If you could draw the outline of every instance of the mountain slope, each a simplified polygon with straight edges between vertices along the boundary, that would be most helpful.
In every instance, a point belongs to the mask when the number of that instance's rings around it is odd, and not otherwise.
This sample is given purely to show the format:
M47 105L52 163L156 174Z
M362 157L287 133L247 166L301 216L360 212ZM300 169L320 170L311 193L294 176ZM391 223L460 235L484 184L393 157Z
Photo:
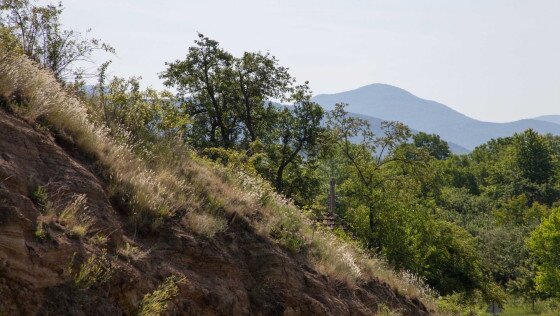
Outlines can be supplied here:
M434 101L422 99L400 88L384 84L372 84L354 90L333 94L323 94L315 96L313 100L329 110L333 108L336 103L340 102L349 103L348 111L379 118L386 120L394 120L403 122L413 129L440 135L445 140L466 148L471 149L493 138L509 136L517 132L532 128L541 133L549 133L560 135L560 125L550 122L545 122L533 119L529 119L506 123L483 122L469 117L454 110L443 104Z
M548 122L558 124L560 124L560 115L543 115L545 116L541 116L533 118L535 120Z
M357 117L368 121L373 131L377 135L382 135L383 131L381 129L381 123L383 120L378 118L366 115L351 112L347 113L351 116ZM459 154L464 154L470 151L464 147L449 141L448 142L449 147L452 153ZM415 134L420 132L414 129L411 129L411 132Z

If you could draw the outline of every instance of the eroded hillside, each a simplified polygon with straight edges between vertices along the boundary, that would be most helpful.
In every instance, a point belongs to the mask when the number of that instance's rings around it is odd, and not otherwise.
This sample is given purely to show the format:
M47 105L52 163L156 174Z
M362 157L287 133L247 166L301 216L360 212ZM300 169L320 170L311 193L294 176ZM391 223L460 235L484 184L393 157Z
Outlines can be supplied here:
M119 174L111 164L123 159L138 167L130 156L120 153L111 156L111 146L93 148L100 138L83 136L90 132L77 133L77 126L86 129L75 112L64 115L65 108L56 104L64 92L58 87L47 87L53 82L26 60L3 53L0 59L1 94L5 105L16 100L27 104L34 114L26 116L2 108L0 115L0 314L122 314L149 313L215 315L310 315L370 315L388 309L407 315L428 315L428 310L420 300L376 277L369 258L355 257L338 243L316 246L330 236L328 231L313 231L311 235L303 235L303 244L294 249L271 237L271 232L283 232L282 220L268 220L265 203L253 203L244 193L203 164L192 164L189 173L185 172L185 191L159 196L166 205L173 205L172 198L182 201L166 215L157 217L157 223L149 233L139 231L129 219L142 198L148 198L155 193L134 186L147 185ZM204 233L205 210L222 225L211 234ZM135 193L132 197L120 196L114 186L130 186ZM354 278L337 277L337 270L353 269ZM159 181L160 169L152 181Z

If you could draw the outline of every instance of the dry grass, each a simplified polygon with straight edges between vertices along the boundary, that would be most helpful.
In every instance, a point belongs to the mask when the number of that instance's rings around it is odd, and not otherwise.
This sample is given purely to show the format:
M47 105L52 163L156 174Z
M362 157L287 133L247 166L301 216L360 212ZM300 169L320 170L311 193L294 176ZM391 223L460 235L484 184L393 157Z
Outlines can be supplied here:
M223 217L219 217L211 214L205 213L193 212L186 217L185 220L187 224L191 229L197 233L205 236L209 238L213 237L217 233L225 229L226 225L226 221Z
M66 229L66 233L69 237L76 238L84 237L86 235L93 224L93 220L90 216L86 214L87 210L87 200L86 195L82 194L80 195L75 195L72 200L62 211L59 216L59 221Z
M148 255L148 252L146 252L142 251L139 247L135 246L128 242L126 242L124 247L117 250L117 253L128 260L136 261L140 260L144 258Z
M0 96L21 95L27 106L19 114L32 121L40 116L44 117L58 130L70 135L76 144L85 151L94 155L110 172L113 194L122 198L131 210L131 217L137 226L150 225L151 231L180 209L194 210L185 218L185 222L195 231L210 237L227 226L221 213L242 215L251 220L260 234L276 237L277 241L292 251L298 251L303 248L307 249L311 260L317 270L331 277L351 284L376 278L380 279L407 296L418 297L430 308L435 310L434 295L415 277L394 272L382 261L365 254L358 245L339 239L329 231L314 228L313 222L289 201L274 192L270 185L256 176L223 167L198 157L181 144L166 144L152 154L149 163L138 158L129 146L112 140L102 126L95 126L89 119L85 106L76 99L68 95L47 71L42 70L25 58L0 49ZM213 204L208 214L208 201L220 201Z
M185 207L188 201L189 193L189 187L167 170L158 172L147 167L143 161L135 156L130 147L125 144L118 143L109 137L106 129L102 126L96 126L90 121L86 107L77 98L68 95L48 70L41 69L35 64L24 56L14 54L0 45L0 96L9 99L23 100L26 104L15 108L19 115L30 121L35 121L38 117L43 117L59 131L71 136L72 140L84 151L93 155L108 169L111 179L114 183L112 193L125 201L130 206L134 225L143 226L171 216L177 209Z

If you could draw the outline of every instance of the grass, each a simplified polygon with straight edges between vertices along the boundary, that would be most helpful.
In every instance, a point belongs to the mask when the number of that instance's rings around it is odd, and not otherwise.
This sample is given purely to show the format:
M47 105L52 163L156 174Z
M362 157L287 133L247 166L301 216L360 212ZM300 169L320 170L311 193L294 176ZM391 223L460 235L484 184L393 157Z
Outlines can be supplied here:
M104 249L100 255L92 255L81 265L79 270L74 279L74 284L76 288L81 289L87 289L97 284L101 284L107 282L111 277L114 271L109 260L108 261L106 249L105 251Z
M166 279L157 289L152 292L145 295L142 300L138 313L139 316L144 316L161 315L165 313L169 308L169 302L175 298L179 293L179 288L177 284L181 282L177 277L171 276Z
M139 247L135 246L130 243L126 242L124 247L117 250L117 253L128 260L137 261L142 259L146 257L146 253L142 251Z
M552 316L560 316L560 303L550 300L545 301L536 301L533 308L533 304L531 302L527 302L513 301L509 302L504 306L503 310L500 314L500 316L523 316L527 315Z
M226 227L226 220L222 217L218 217L214 215L206 213L193 212L186 217L185 220L187 224L192 230L201 235L211 238L217 233L225 229Z
M144 230L153 231L152 222L169 218L178 208L184 208L189 196L189 188L180 180L167 170L161 171L150 169L145 162L137 157L126 143L118 143L110 137L106 128L92 123L85 105L77 99L66 92L48 71L40 68L24 56L13 53L4 47L0 47L0 97L9 100L13 99L24 100L25 106L19 106L14 109L19 115L30 121L35 121L40 117L44 118L59 132L69 136L84 152L94 155L101 164L108 169L110 179L115 185L111 186L113 195L126 202L130 210L132 224Z
M75 195L72 200L62 211L59 216L59 222L65 226L67 235L72 238L80 238L85 236L88 232L92 225L92 220L91 216L85 214L87 208L86 204L87 200L86 195L83 194L79 195Z
M45 213L45 212L48 207L48 195L45 189L46 188L42 186L38 186L36 190L32 193L31 198L33 202L37 207L41 213Z
M305 249L315 269L335 279L341 280L351 285L378 278L407 296L420 298L430 309L435 310L436 300L434 293L415 277L405 273L398 273L390 269L384 261L366 254L357 244L340 239L328 230L314 229L313 221L282 196L275 193L270 184L253 174L227 168L199 157L182 143L172 141L155 144L150 153L138 156L126 138L119 142L110 137L108 130L102 125L92 123L86 106L77 99L66 93L50 73L39 68L32 62L23 56L11 53L0 47L0 95L7 99L14 95L25 101L26 107L16 107L16 113L30 121L34 121L39 117L45 118L58 132L68 135L81 150L94 156L108 170L111 195L128 208L130 223L141 232L156 232L180 210L190 210L182 221L195 232L210 237L227 227L224 216L245 216L261 235L270 236L289 251L296 252ZM77 283L86 285L95 280L107 278L100 258L95 257L81 271ZM70 227L74 227L72 234L84 236L88 227L80 227L78 211L68 210L64 217ZM149 302L143 302L142 306L150 306ZM164 297L157 293L153 297ZM209 208L207 201L213 201Z

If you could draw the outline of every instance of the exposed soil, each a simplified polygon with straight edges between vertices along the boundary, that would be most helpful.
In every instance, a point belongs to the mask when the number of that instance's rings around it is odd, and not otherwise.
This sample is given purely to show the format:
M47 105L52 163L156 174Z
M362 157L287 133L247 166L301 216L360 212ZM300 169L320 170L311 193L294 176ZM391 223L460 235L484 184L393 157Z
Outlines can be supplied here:
M314 271L303 255L295 256L254 231L249 223L241 217L230 219L228 228L211 239L195 235L177 221L168 221L158 236L144 237L134 236L134 232L127 228L125 215L116 211L106 193L106 186L92 157L83 156L70 144L57 142L53 136L0 109L0 315L36 314L49 315L72 314L78 315L135 314L144 295L153 291L169 275L184 275L178 296L173 302L168 314L206 315L371 315L376 313L378 304L382 303L406 315L428 315L426 308L417 300L403 296L379 280L356 286L350 286L330 279ZM45 188L52 208L59 209L70 203L76 194L85 194L87 198L87 211L93 222L93 226L84 238L68 238L63 226L54 217L45 228L48 238L40 239L35 236L38 223L44 216L32 195L40 186ZM115 271L109 282L84 290L73 288L69 267L78 267L87 257L100 253L101 248L87 241L99 231L109 236L106 247ZM122 248L128 241L144 251L143 259L131 260L118 255L116 250Z

